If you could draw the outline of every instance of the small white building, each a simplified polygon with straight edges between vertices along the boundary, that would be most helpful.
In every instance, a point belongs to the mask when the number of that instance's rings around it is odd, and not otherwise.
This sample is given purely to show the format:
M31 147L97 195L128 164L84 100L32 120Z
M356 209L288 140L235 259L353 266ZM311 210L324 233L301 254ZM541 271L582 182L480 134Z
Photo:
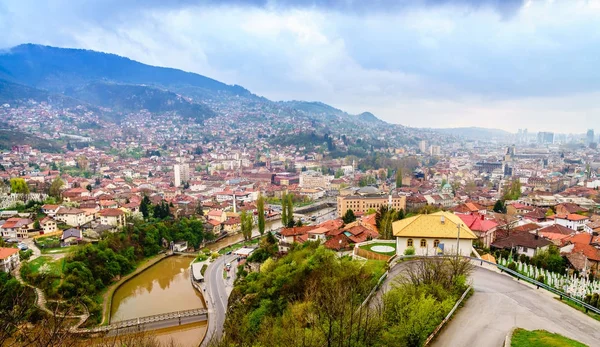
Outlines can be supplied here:
M0 248L0 271L10 272L19 266L20 262L19 249L17 248Z
M416 255L422 255L457 254L457 244L459 253L464 256L470 256L473 248L472 243L477 237L463 222L458 216L448 212L438 212L433 214L418 215L413 217L397 221L393 223L393 234L396 239L396 249L398 255L403 255L407 248L413 248Z

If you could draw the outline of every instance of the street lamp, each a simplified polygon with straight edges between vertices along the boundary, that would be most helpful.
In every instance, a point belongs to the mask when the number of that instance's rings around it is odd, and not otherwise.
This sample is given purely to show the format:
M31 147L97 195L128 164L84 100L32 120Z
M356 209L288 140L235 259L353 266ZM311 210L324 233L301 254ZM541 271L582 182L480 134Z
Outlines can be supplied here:
M458 228L457 233L457 260L458 258L460 253L459 252L459 245L460 235L461 225L459 222L457 225L457 230Z

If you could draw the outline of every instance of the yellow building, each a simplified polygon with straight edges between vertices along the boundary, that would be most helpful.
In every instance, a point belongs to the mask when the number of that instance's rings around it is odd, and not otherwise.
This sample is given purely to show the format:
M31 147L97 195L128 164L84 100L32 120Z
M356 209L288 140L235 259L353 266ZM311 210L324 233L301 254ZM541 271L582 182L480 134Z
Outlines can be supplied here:
M472 243L477 237L462 221L459 217L452 213L446 212L436 212L438 213L419 215L394 222L393 225L393 235L396 237L397 255L403 255L406 249L410 247L414 248L416 255L457 254L457 235L458 239L459 254L466 256L470 256L473 247Z
M371 209L377 210L382 206L388 206L396 210L406 209L406 196L391 196L378 194L376 195L360 195L338 196L337 199L337 206L338 218L343 217L349 208L355 213L365 213Z

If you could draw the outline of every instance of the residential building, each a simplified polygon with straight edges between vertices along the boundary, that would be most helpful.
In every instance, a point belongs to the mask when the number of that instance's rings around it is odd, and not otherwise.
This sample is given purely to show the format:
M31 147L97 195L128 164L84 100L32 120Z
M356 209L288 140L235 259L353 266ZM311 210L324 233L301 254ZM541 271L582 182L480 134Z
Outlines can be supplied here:
M88 215L84 210L75 208L60 207L58 211L56 212L55 219L67 225L76 227L84 225L93 220L93 215Z
M19 266L20 262L19 249L17 248L0 248L0 271L10 272Z
M179 187L181 186L183 182L187 182L191 179L190 178L189 164L183 163L181 164L176 164L173 166L174 178L174 183L175 187Z
M591 232L586 225L589 221L589 217L576 214L560 215L556 215L549 218L554 218L556 224L569 228L576 231L581 232L585 231L587 232Z
M15 239L16 238L28 238L31 231L33 231L33 226L34 222L31 219L14 217L8 219L5 223L0 226L0 230L2 237Z
M49 217L46 217L41 220L40 221L40 226L42 229L44 234L52 233L53 232L58 231L57 225L56 221Z
M63 246L74 245L79 243L83 238L82 231L79 229L74 228L70 228L65 230L64 230L61 237L61 243Z
M419 215L394 222L393 225L393 234L396 239L397 254L402 255L409 248L413 248L418 255L456 254L458 249L458 253L464 256L470 256L473 248L473 242L477 237L465 224L457 215L447 212L439 212L431 214Z
M125 214L121 209L112 208L102 209L99 213L100 219L101 224L114 226L119 228L125 226L126 221Z
M471 214L473 215L458 214L459 217L473 233L477 236L479 241L483 244L484 247L489 248L491 244L495 241L498 224L494 221L485 219L485 215Z
M552 242L540 236L539 233L532 233L525 231L519 232L511 232L507 236L492 243L491 247L501 249L513 250L517 253L526 255L532 257L541 250L547 250L552 243Z

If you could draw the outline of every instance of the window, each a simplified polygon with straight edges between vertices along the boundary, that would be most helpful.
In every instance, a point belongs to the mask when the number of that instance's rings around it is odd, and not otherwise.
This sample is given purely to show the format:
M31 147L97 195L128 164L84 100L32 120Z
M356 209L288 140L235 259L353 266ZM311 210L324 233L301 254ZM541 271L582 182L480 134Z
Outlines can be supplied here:
M407 242L407 247L413 247L413 241L412 239L408 239Z
M435 249L436 248L437 248L440 242L438 242L440 241L436 239L436 241L435 239L433 244Z
M421 239L420 243L420 247L423 248L427 247L427 241L425 239Z

